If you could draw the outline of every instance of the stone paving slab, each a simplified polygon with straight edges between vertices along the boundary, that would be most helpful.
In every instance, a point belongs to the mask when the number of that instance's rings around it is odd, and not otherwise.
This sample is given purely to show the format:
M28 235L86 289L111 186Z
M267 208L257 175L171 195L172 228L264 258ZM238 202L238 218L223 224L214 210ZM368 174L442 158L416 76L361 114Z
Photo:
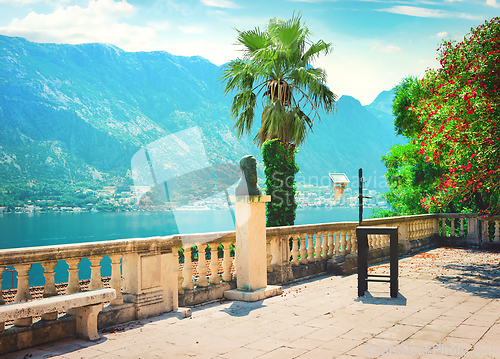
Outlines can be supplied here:
M172 313L107 329L101 333L103 338L95 343L73 338L5 355L4 358L114 358L215 358L219 359L272 358L421 358L500 358L500 286L496 285L500 276L500 253L446 248L439 248L399 260L400 285L398 298L390 298L388 283L370 283L366 297L357 298L357 275L343 276L324 276L283 287L282 295L251 303L224 301L193 308L191 318L179 319ZM388 274L389 264L370 267L370 274Z

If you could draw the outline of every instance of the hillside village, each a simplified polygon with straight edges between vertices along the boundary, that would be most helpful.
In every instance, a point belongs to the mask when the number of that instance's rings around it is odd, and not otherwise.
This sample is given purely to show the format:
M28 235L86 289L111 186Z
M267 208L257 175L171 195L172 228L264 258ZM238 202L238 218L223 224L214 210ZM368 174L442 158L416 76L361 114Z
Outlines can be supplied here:
M0 213L14 212L19 213L52 212L90 212L113 211L168 211L177 207L177 202L151 201L151 192L147 186L106 186L99 190L79 190L75 192L75 197L84 198L91 200L83 205L66 205L57 200L28 200L13 208L0 207ZM301 185L298 189L296 197L298 209L338 207L358 207L358 191L351 188L346 188L344 195L339 201L335 201L332 188L327 186ZM214 210L227 208L228 204L225 193L220 193L211 197L182 207L183 210ZM364 207L369 208L381 207L385 208L387 204L380 193L374 190L364 189L364 194L373 198L364 200Z

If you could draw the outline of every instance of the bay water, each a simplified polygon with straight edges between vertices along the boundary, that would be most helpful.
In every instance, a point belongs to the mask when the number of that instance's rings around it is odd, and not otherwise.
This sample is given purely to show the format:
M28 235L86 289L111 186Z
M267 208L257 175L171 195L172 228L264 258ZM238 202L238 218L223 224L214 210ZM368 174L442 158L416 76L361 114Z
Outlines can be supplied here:
M181 233L202 233L235 230L234 222L231 212L227 210L187 210L168 212L139 212L55 213L6 213L0 214L0 249L22 248L102 241L119 239L164 236ZM324 208L298 209L295 224L299 225L358 220L358 208L337 208ZM33 264L30 274L30 285L44 285L43 269L40 264ZM17 286L15 272L7 271L2 276L2 289L9 289ZM64 261L60 261L56 267L56 283L67 282L67 265ZM90 261L85 257L80 263L79 279L90 279ZM110 260L109 256L103 256L101 272L102 277L111 275ZM365 215L370 214L370 210L365 210ZM14 268L8 267L9 271Z

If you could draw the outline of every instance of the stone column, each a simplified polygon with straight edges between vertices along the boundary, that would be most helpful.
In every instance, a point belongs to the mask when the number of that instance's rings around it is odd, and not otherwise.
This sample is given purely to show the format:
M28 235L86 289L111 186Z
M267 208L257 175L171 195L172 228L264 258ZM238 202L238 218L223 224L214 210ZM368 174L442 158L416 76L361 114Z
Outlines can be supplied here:
M270 202L270 196L260 195L250 195L248 196L237 196L235 212L236 216L236 247L235 252L236 256L237 286L237 290L229 290L224 293L225 297L232 300L254 301L278 294L282 292L281 287L273 286L267 286L267 262L265 208L265 202Z
M270 202L270 196L248 196L237 199L235 213L236 211L236 246L235 253L236 257L237 285L237 289L245 291L252 291L267 287L267 262L266 239L265 206L265 202Z

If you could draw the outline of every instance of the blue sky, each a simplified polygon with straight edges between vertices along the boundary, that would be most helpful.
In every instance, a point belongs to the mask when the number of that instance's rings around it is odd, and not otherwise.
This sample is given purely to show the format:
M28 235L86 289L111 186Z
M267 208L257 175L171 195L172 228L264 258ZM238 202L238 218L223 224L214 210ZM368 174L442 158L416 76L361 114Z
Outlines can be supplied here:
M389 90L407 75L423 76L426 68L438 67L436 50L443 39L461 39L471 29L500 14L500 0L453 0L391 1L380 0L366 1L288 0L164 0L160 1L152 0L0 0L0 35L25 37L30 41L64 43L108 42L128 51L165 51L178 55L199 55L219 65L238 57L238 47L234 45L236 34L234 28L244 30L263 26L272 17L287 19L295 12L301 12L304 22L313 33L313 40L322 39L333 44L334 52L314 64L327 70L329 87L338 95L352 95L364 105L371 103L377 94L384 90Z

